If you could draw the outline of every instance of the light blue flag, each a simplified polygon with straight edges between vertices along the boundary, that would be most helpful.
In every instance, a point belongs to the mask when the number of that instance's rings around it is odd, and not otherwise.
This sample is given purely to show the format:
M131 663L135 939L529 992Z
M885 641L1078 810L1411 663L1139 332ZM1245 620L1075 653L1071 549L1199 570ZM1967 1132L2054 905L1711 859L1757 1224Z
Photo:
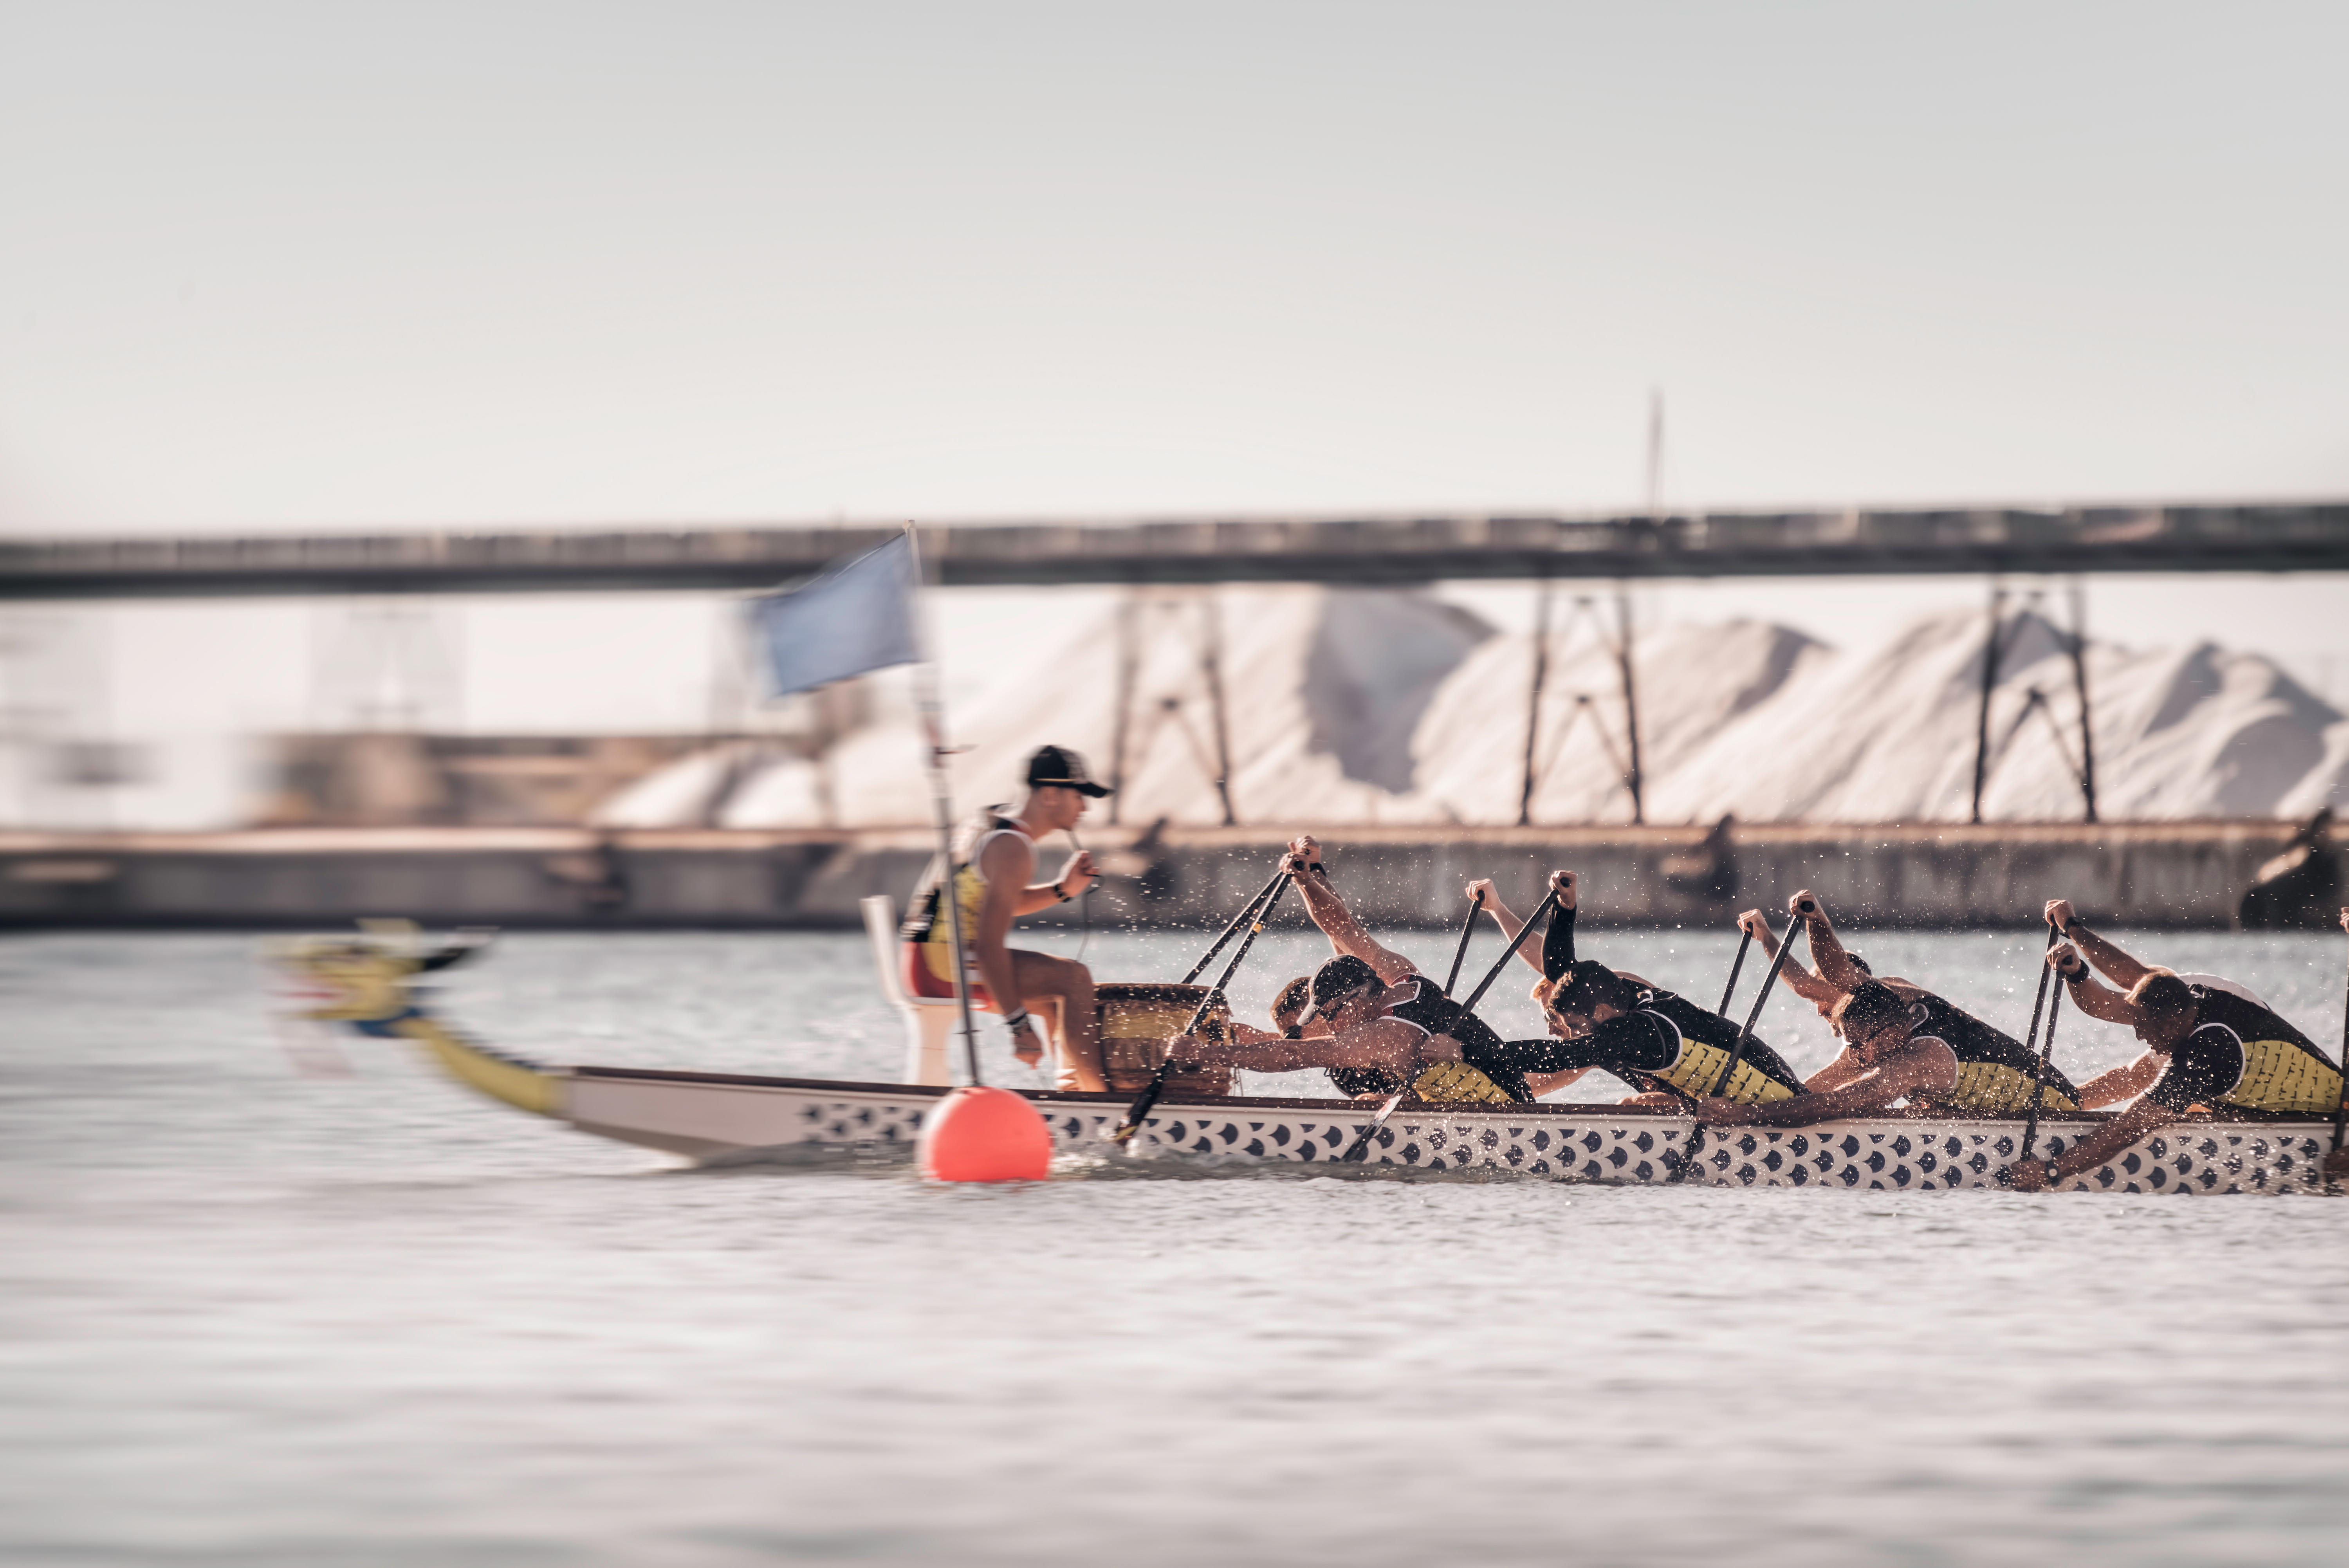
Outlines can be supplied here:
M754 622L765 649L775 695L782 695L923 658L916 619L919 566L911 533L825 572L797 589L752 601Z

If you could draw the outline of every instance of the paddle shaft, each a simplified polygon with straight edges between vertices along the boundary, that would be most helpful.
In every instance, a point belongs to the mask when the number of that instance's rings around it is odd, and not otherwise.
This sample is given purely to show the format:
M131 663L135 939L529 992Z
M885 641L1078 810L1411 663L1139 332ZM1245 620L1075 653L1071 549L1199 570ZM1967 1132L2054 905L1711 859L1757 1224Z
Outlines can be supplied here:
M1187 1035L1198 1030L1240 966L1289 881L1286 869L1272 882L1260 900L1251 906L1254 916L1248 933L1219 978L1212 985L1182 1033ZM1138 1094L1118 1127L1110 1136L1112 1141L1123 1143L1130 1139L1157 1103L1175 1065L1176 1057L1171 1045L1166 1057L1158 1064L1150 1080Z
M1788 927L1759 992L1742 1026L1732 1051L1707 1097L1718 1096L1726 1091L1742 1059L1760 1014L1790 955L1792 941L1801 917L1790 916Z
M1558 897L1554 888L1526 922L1467 1002L1461 1005L1464 1013L1473 1010L1544 916L1550 911ZM1402 1086L1390 1097L1359 1136L1340 1155L1338 1163L1349 1163L1361 1156L1367 1146L1409 1093L1413 1082L1407 1077ZM1464 929L1460 952L1464 955L1467 940L1476 911L1472 910L1469 928ZM1455 955L1453 978L1456 979L1460 962L1460 954ZM1476 908L1481 910L1481 898Z
M1473 936L1477 918L1483 909L1481 891L1472 901L1471 909L1464 922L1444 992L1447 999L1452 995L1470 941Z
M1178 983L1191 984L1230 940L1243 924L1247 923L1260 903L1273 896L1278 887L1288 873L1285 867L1272 877L1224 929L1216 940Z
M2038 1062L2019 1158L2023 1162L2030 1160L2035 1138L2037 1124L2052 1056L2052 1041L2064 991L2060 981L2054 990L2047 1013L2045 1032Z
M1475 992L1465 1002L1460 1004L1464 1012L1472 1012L1517 952L1532 931L1555 907L1558 898L1557 889L1552 888L1542 902L1521 927L1516 936L1507 946Z
M1733 966L1717 1013L1725 1018L1727 1008L1733 997L1744 964L1754 940L1752 930L1745 930L1734 957Z
M1717 1097L1728 1088L1752 1034L1753 1029L1791 953L1792 941L1803 917L1792 914L1775 956L1733 1048L1707 1097ZM1701 1120L1693 1126L1683 1158L1671 1179L1673 1183L1681 1182L1694 1165L1708 1130Z
M2034 1084L2026 1116L2026 1128L2020 1158L2027 1161L2035 1138L2036 1122L2052 1053L2053 1016L2048 1019L2047 1038L2042 1042L2034 1075ZM2038 1039L2042 1014L2055 971L2044 959L2030 1023L2023 1044L2027 1049ZM2062 933L2051 921L2045 951L2050 953ZM2059 1007L2062 989L2060 981L2054 981Z
M1408 1094L1410 1089L1407 1085L1389 1097L1354 1141L1341 1154L1338 1163L1350 1163L1364 1157L1367 1147Z

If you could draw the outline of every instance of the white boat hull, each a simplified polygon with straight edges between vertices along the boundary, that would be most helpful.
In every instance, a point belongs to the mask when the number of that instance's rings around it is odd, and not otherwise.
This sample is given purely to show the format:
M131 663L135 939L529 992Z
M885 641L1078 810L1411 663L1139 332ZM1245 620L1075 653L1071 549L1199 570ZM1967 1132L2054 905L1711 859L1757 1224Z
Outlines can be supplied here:
M585 1131L709 1163L907 1157L925 1116L947 1090L919 1085L580 1067L553 1071L559 1086L554 1115ZM1378 1134L1362 1166L1613 1184L1669 1183L1693 1131L1691 1117L1641 1107L1547 1102L1524 1106L1402 1108ZM1703 1185L1891 1190L2001 1188L2022 1136L2021 1120L1884 1117L1792 1129L1738 1127L1708 1132L1687 1180ZM1106 1139L1123 1114L1124 1096L1032 1092L1061 1156L1202 1163L1334 1164L1369 1123L1371 1109L1342 1100L1251 1099L1161 1103L1124 1148ZM2074 1190L2220 1193L2318 1192L2332 1128L2326 1122L2242 1122L2199 1118L2164 1129L2065 1186ZM2095 1114L2042 1118L2037 1155L2055 1156L2106 1118Z

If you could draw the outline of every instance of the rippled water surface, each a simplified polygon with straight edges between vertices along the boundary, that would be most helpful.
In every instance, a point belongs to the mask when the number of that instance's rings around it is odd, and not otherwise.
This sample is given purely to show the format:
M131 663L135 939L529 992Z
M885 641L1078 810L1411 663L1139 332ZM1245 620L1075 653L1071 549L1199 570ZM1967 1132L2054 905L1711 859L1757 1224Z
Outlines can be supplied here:
M1075 1166L1036 1188L944 1190L900 1170L695 1172L471 1098L382 1041L321 1046L271 1024L272 986L246 938L42 936L2 941L0 1552L15 1562L101 1564L997 1563L2336 1563L2349 1532L2349 1206L2334 1200L1638 1189ZM441 987L436 1004L481 1037L554 1060L891 1078L902 1043L852 936L517 936ZM2339 939L2162 936L2129 941L2143 956L2250 982L2331 1047L2342 1024ZM2020 1033L2036 940L2005 933L1855 940L1881 971L1924 980ZM1728 966L1725 937L1601 933L1588 947L1711 1003ZM1107 933L1089 955L1104 979L1178 973L1195 942ZM2124 1037L2066 1013L2058 1055L2079 1076L2131 1054ZM1763 1033L1806 1069L1826 1055L1808 1010L1774 1002ZM1254 1008L1311 950L1277 933L1237 988ZM1497 1022L1530 1033L1535 1016L1514 982ZM988 1030L996 1080L1032 1083ZM1433 933L1403 944L1434 968L1449 943Z

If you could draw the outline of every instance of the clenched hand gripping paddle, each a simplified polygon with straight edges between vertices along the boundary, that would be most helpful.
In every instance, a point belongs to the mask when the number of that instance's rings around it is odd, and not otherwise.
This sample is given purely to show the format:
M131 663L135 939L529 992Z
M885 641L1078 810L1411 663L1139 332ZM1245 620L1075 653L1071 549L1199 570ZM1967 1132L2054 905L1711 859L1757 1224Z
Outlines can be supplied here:
M1248 933L1225 970L1198 1005L1183 1033L1187 1035L1199 1028L1241 964L1289 881L1289 874L1284 870L1243 916L1252 916ZM1128 1109L1122 1122L1109 1136L1111 1141L1122 1144L1130 1141L1159 1099L1178 1060L1172 1047Z
M1470 1012L1514 957L1529 934L1555 907L1558 895L1553 888L1506 948L1461 1010ZM1340 1157L1339 1163L1350 1163L1367 1158L1365 1152L1370 1143L1410 1092L1413 1085L1408 1081L1385 1101L1369 1124Z

